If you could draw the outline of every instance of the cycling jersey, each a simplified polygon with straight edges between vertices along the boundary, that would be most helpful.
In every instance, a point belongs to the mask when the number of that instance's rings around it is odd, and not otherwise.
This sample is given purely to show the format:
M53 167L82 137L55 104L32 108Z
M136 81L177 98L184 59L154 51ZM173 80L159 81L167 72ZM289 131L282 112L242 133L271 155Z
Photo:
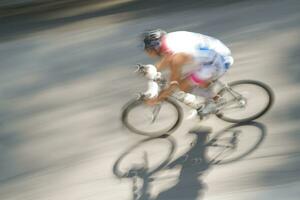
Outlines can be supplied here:
M190 32L184 31L180 31L176 32L172 32L167 34L162 38L161 47L161 51L165 53L171 54L180 53L184 53L188 54L192 56L194 62L199 68L191 73L191 80L195 83L199 83L203 81L212 80L217 79L224 74L229 67L233 64L233 59L231 56L231 51L219 40L212 37L197 33Z

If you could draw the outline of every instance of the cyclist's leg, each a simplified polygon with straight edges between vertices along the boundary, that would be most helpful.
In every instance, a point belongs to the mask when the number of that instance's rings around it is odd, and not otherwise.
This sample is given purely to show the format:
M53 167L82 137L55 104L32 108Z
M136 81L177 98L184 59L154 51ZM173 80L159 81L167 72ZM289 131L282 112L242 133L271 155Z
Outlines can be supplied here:
M196 71L192 72L188 78L189 82L194 86L194 91L192 91L198 95L202 96L207 99L208 98L213 98L215 94L212 91L210 86L211 84L212 78L216 72L215 73L216 70L210 66L204 65Z
M190 80L196 84L198 86L197 91L198 95L203 96L206 100L206 105L202 111L205 114L207 114L215 112L217 108L216 101L218 101L218 97L216 92L214 90L214 86L210 83L212 83L217 80L222 76L223 76L229 67L228 63L227 62L225 66L225 58L220 55L218 55L215 59L213 63L209 65L203 65L199 70L194 72L190 77Z
M195 83L195 81L191 79L192 74L191 72L191 74L180 81L179 85L179 89L182 91L191 93L195 93L197 95L205 97L209 97L213 94L210 94L210 90L208 86L210 85L210 82L204 82L204 81L200 83L199 82ZM194 92L194 89L197 89L198 92L200 90L197 88L202 88L202 93L198 94L197 92Z
M181 80L179 84L179 89L182 91L186 92L190 92L194 86L193 85L188 78L185 78Z
M223 76L227 71L229 68L233 63L233 58L230 56L225 56L217 55L217 56L212 64L208 65L204 65L198 70L191 74L190 78L193 83L201 89L201 88L205 90L205 93L209 93L205 95L204 96L204 97L211 98L215 98L216 94L213 90L214 86L212 83L213 83Z

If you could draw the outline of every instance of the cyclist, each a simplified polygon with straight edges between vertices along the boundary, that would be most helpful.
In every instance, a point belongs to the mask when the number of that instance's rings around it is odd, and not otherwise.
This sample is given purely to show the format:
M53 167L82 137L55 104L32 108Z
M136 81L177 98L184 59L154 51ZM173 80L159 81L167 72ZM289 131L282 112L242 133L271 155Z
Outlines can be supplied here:
M215 101L219 98L212 90L208 89L211 83L221 77L229 68L233 63L233 59L231 55L231 51L218 39L198 33L183 31L179 31L167 33L160 29L146 31L143 35L144 49L151 58L159 57L160 59L156 66L158 71L167 68L171 70L169 86L166 90L161 91L157 98L147 100L146 103L153 105L163 100L173 93L178 88L183 91L187 92L196 86L207 90L207 92L202 95L206 98L206 107L201 108L203 112L208 114L213 112L217 109ZM196 69L191 71L188 76L182 78L182 68L186 65L194 65Z

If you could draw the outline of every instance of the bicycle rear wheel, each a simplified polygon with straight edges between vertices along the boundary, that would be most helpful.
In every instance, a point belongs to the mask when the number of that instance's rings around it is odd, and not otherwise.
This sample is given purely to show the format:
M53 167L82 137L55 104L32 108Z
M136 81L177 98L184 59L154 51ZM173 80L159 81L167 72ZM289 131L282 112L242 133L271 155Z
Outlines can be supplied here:
M133 100L128 103L122 113L122 123L131 131L138 134L154 137L160 136L164 134L169 134L175 130L179 126L182 119L182 110L180 106L174 101L170 99L166 99L166 100L157 105L153 106L146 105L142 100Z
M270 87L263 83L258 81L248 80L242 80L240 81L236 81L228 84L229 88L225 88L221 90L218 94L223 98L224 98L226 103L222 106L216 116L226 121L234 123L238 123L250 121L257 119L263 115L269 110L272 105L274 100L274 96L272 91Z
M266 137L266 127L261 123L253 121L249 121L251 122L239 123L235 124L219 131L215 133L212 133L213 137L206 143L207 152L206 156L210 163L215 165L219 165L231 163L239 160L249 155L258 148Z

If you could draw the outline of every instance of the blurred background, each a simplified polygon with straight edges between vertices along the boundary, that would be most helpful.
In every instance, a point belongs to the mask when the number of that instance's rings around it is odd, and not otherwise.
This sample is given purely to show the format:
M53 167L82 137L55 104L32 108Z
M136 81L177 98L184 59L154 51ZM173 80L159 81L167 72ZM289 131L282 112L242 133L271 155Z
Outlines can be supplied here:
M205 199L213 200L222 199L239 200L244 199L275 200L279 199L298 200L300 195L300 110L299 106L300 90L300 2L296 0L184 0L0 0L0 200L51 200L162 199L180 199L184 200ZM211 166L207 164L195 169L194 165L188 166L182 162L176 162L178 166L169 179L146 181L152 186L139 193L149 193L149 197L135 198L132 187L134 183L131 179L119 179L113 173L113 165L127 149L136 144L143 146L144 137L133 134L122 128L120 121L120 114L122 106L145 86L145 81L133 73L135 63L154 63L142 52L139 33L152 28L161 28L169 31L184 30L203 33L221 39L232 51L236 62L223 79L225 81L244 79L255 79L266 83L273 88L276 98L273 108L259 120L264 129L241 129L246 136L243 140L245 144L259 135L264 135L261 144L250 154L234 162L223 165ZM195 136L187 133L193 126L198 125L198 121L184 120L183 125L172 135L176 143L176 148L172 159L175 161L187 152ZM231 124L213 118L200 123L216 132L228 128ZM157 146L152 153L153 157L158 157L169 148L165 143L153 141L152 147ZM203 156L203 148L198 148L194 153L198 151Z

